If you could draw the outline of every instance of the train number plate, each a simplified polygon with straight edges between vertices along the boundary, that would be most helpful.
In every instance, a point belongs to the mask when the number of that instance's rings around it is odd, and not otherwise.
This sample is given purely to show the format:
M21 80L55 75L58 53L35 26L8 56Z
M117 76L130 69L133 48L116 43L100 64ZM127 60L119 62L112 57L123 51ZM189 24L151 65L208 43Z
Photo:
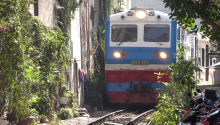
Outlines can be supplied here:
M149 60L131 60L131 64L134 65L149 65Z

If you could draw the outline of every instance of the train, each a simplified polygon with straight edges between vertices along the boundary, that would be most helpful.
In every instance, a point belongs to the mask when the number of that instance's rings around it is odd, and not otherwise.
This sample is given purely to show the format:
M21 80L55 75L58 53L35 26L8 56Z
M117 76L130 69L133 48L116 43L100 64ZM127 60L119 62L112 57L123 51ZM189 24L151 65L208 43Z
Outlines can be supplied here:
M156 97L158 94L158 88L163 89L164 85L158 81L156 73L167 73L167 69L169 65L176 62L175 54L177 50L177 40L182 41L187 47L186 55L186 59L195 58L196 54L196 48L197 40L195 35L190 34L185 30L180 27L173 19L170 19L168 14L153 9L137 8L129 9L131 10L110 15L106 21L105 38L105 69L106 91L106 95L110 104L137 104L156 105ZM167 75L165 75L159 80L165 82L169 82L171 78Z

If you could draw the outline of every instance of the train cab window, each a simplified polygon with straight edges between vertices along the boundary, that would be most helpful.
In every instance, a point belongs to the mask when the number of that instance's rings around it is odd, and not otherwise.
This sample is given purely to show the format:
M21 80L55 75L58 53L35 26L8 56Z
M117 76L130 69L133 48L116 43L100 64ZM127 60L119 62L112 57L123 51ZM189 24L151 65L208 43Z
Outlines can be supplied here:
M170 26L168 25L148 25L148 24L144 26L144 41L147 42L169 42L170 40Z
M111 41L114 42L136 42L137 40L137 25L112 25L111 34Z

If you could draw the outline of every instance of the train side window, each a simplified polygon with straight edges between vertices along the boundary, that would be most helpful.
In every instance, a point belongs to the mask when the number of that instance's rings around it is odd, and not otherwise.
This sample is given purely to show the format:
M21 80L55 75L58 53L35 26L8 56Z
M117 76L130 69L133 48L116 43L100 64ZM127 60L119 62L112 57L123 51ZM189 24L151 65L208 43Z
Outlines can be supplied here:
M205 58L204 60L205 56L204 53L205 55L205 50L206 49L202 48L202 66L204 66L204 64Z
M111 41L114 42L136 42L137 40L137 25L112 25L111 34Z
M150 25L148 24L144 26L144 41L147 42L169 42L170 40L170 26L168 25Z

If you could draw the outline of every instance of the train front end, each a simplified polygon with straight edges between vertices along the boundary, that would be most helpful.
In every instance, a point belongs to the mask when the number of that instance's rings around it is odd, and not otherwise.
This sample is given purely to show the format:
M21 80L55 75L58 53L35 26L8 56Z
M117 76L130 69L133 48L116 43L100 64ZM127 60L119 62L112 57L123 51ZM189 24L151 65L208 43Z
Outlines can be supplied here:
M107 93L106 93L110 103L117 103L140 104L155 104L156 102L155 98L158 94L158 88L164 88L164 86L162 83L158 83L157 73L166 73L166 69L171 63L175 63L174 53L176 52L176 48L177 24L173 20L169 19L169 16L165 13L153 10L143 9L132 9L127 12L123 12L112 15L108 18L106 22L105 61L105 72L107 88ZM164 75L159 81L168 82L170 80L168 75Z

